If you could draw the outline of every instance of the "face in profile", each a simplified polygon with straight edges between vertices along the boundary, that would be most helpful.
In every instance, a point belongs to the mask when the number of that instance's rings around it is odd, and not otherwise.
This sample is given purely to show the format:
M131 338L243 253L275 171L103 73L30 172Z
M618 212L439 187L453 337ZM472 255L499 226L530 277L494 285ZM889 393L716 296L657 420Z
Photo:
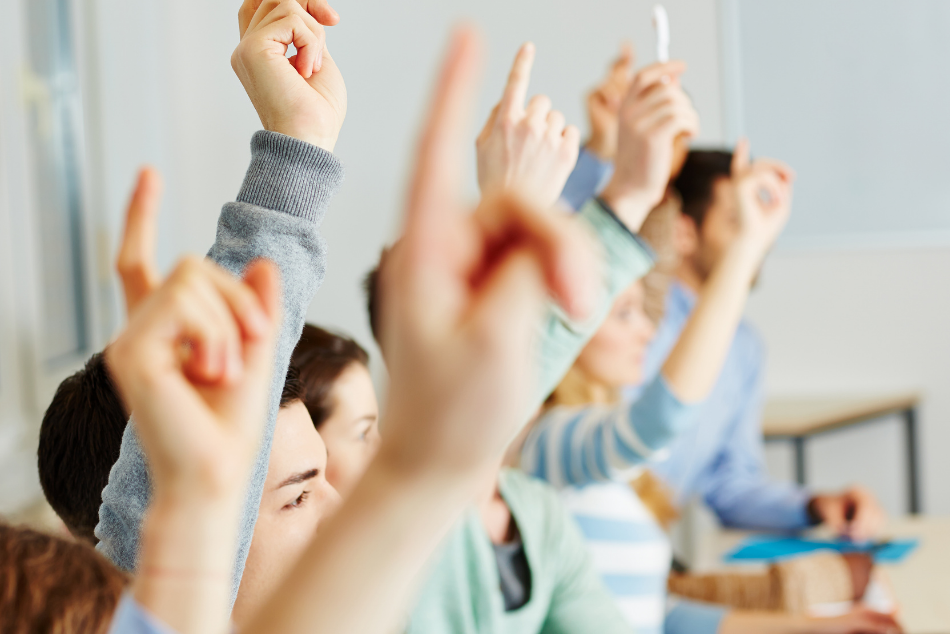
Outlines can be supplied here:
M280 410L275 429L268 471L253 537L233 614L235 622L240 624L253 614L297 561L300 554L316 533L320 525L339 505L340 497L327 480L327 449L303 402L297 401Z
M645 356L648 345L655 335L655 327L645 311L645 289L642 281L637 281L618 296L607 318L578 357L576 365L586 376L600 384L612 388L620 388L642 383Z
M334 383L330 397L332 405L331 415L320 425L319 432L325 442L329 456L327 472L327 480L344 498L351 492L367 468L379 447L380 439L378 424L379 410L374 387L368 370L362 363L351 363L340 375Z

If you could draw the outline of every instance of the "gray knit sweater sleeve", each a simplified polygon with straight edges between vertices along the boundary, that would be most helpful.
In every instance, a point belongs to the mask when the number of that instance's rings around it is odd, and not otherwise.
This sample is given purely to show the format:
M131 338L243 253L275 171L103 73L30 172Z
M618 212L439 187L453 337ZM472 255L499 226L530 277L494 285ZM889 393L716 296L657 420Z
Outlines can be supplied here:
M309 305L324 276L327 249L318 229L330 201L342 185L343 169L338 159L320 148L280 134L261 131L252 138L252 159L237 201L224 205L218 224L216 239L208 257L235 274L239 274L256 258L268 258L278 265L281 274L283 301L283 323L278 341L267 422L260 450L255 463L243 513L232 593L232 604L238 588L253 533L266 474L281 393L291 355L299 339ZM150 484L145 457L138 442L133 419L125 430L118 461L111 470L108 483L102 494L99 523L94 532L100 541L98 549L123 570L135 570L141 525L150 495Z

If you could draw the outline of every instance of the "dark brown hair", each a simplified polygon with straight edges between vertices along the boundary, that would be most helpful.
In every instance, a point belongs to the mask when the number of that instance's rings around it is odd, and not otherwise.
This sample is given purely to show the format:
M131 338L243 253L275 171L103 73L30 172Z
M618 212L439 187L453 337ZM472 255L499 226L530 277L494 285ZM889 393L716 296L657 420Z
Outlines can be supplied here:
M123 433L129 416L106 366L104 353L96 353L89 359L84 368L66 379L60 384L44 416L41 424L37 460L40 483L47 500L74 536L96 543L93 531L97 523L102 491L106 485L111 468L118 458Z
M332 387L343 371L355 363L368 367L369 355L354 339L325 330L314 325L306 324L301 337L293 354L291 365L299 374L299 380L301 387L301 399L307 408L317 430L332 414L334 404L331 399Z
M732 152L717 150L690 150L679 174L672 183L682 202L682 213L693 219L697 227L701 227L709 208L713 201L714 185L717 180L731 177Z
M14 527L0 523L0 630L5 634L106 634L119 601L129 579L88 544L69 541L26 528Z
M118 458L123 435L129 416L108 370L103 352L91 356L84 368L63 381L58 388L45 414L41 425L37 461L40 482L47 500L74 536L96 545L94 530L98 522L102 491L108 482L110 470ZM281 397L281 408L302 398L303 394L297 371L291 367L288 372Z

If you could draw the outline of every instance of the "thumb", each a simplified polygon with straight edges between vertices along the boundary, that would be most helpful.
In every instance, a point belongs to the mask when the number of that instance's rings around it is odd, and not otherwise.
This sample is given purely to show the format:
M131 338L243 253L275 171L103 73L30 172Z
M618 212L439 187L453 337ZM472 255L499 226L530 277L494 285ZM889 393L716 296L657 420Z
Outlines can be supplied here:
M131 314L141 301L151 293L160 283L160 277L155 262L155 251L157 214L161 199L162 187L161 177L157 170L149 166L145 166L140 170L135 188L127 208L125 229L115 265L123 286L126 301L127 315Z

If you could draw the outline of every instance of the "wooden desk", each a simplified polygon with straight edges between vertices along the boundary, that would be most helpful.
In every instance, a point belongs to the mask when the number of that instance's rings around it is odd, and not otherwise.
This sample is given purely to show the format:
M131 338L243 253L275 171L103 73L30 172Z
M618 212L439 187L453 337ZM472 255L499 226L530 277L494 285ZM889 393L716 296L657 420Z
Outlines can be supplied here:
M858 424L878 421L891 414L901 414L905 425L908 478L908 509L911 514L920 513L920 489L917 432L917 408L920 398L917 393L900 393L892 395L770 399L765 408L763 430L766 441L790 441L794 446L796 477L798 482L804 486L806 478L806 441L811 437Z
M886 538L916 538L920 540L919 548L900 564L883 564L900 608L900 618L907 634L950 634L950 518L913 517L891 520L882 535ZM716 531L701 537L700 556L694 568L699 572L729 569L760 569L760 566L733 566L723 563L722 556L750 534L738 531Z

